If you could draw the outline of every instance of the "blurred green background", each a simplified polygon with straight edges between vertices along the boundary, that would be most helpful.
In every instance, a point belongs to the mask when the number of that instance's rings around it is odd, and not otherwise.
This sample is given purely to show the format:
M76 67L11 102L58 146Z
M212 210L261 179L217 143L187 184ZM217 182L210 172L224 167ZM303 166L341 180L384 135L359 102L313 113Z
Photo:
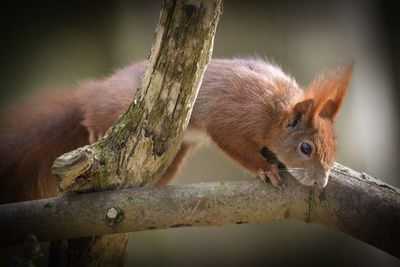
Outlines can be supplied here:
M226 0L215 40L214 57L237 57L256 56L265 57L278 63L286 71L290 73L305 87L316 74L349 59L356 58L357 62L349 94L336 126L339 143L338 161L355 169L364 171L398 187L400 183L396 170L399 158L399 93L397 89L400 79L399 30L395 2L383 1L232 1ZM1 75L0 106L15 103L32 90L50 89L73 87L82 80L100 78L136 60L147 58L160 12L160 1L68 1L40 2L5 1L1 9L0 71ZM133 233L129 246L126 266L336 266L340 265L383 266L399 266L399 260L379 250L343 234L320 226L291 222L276 222L261 224L234 225L221 227L176 229ZM191 157L178 177L174 180L175 184L223 180L255 179L243 170L210 144ZM13 256L21 252L16 248L0 248L0 266L7 265ZM44 267L46 262L45 257L37 262Z

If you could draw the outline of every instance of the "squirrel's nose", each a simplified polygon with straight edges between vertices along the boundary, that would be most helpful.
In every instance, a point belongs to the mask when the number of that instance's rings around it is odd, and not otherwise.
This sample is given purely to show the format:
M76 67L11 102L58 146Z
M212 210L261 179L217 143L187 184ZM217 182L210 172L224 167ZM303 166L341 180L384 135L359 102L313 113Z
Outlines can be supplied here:
M328 182L329 174L329 170L325 175L325 176L321 178L316 181L315 181L314 185L319 186L317 187L322 188L326 187L326 186Z
M317 181L317 186L321 188L327 187L326 186L328 182L328 178L327 177L323 179Z

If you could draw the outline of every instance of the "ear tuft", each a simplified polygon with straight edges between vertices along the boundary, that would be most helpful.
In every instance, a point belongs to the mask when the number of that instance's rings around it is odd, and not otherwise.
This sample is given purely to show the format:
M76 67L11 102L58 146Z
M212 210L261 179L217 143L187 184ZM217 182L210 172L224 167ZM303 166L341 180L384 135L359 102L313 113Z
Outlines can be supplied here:
M313 117L318 115L333 122L334 122L339 110L343 103L345 95L346 95L351 77L354 64L354 60L346 65L338 68L332 72L326 75L321 76L314 81L307 92L307 96L315 101L315 107L313 111L314 112Z

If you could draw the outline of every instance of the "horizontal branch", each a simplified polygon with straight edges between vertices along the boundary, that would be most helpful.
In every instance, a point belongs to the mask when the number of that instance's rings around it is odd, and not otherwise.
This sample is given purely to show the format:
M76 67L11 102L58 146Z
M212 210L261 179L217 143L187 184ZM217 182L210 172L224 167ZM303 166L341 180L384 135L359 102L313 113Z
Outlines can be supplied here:
M56 198L10 204L0 206L0 217L1 245L9 245L21 243L30 234L35 234L40 241L54 240L87 236L187 226L209 226L273 221L278 220L295 220L310 223L317 223L340 230L398 257L400 256L400 247L398 243L400 236L398 229L400 222L400 190L383 183L365 174L359 173L340 165L336 164L332 172L328 186L323 190L302 186L292 178L285 179L285 189L281 191L257 180L237 182L218 182L153 188L149 187L81 194Z

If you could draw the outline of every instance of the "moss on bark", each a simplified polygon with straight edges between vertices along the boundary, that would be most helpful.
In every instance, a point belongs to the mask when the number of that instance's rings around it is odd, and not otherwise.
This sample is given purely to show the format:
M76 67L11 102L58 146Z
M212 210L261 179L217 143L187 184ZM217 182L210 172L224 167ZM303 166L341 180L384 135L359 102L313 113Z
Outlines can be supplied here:
M222 11L222 0L203 1L193 0L165 0L162 5L162 10L147 68L139 89L131 105L126 113L122 115L99 142L63 156L55 161L53 172L57 178L59 190L62 194L149 185L154 185L161 177L175 156L180 146L184 131L188 124L193 104L200 86L205 69L211 57L213 42L217 24ZM127 242L121 242L121 239L127 240L128 235L124 236L119 235L114 238L113 236L96 237L91 239L85 239L85 245L73 246L68 246L68 252L61 252L67 255L74 255L70 251L84 246L88 251L79 257L86 257L84 261L85 265L107 266L111 261L122 263L115 260L122 255L125 250ZM71 158L80 158L79 166L75 165ZM105 251L104 244L112 244L114 245ZM61 259L58 264L63 264Z

